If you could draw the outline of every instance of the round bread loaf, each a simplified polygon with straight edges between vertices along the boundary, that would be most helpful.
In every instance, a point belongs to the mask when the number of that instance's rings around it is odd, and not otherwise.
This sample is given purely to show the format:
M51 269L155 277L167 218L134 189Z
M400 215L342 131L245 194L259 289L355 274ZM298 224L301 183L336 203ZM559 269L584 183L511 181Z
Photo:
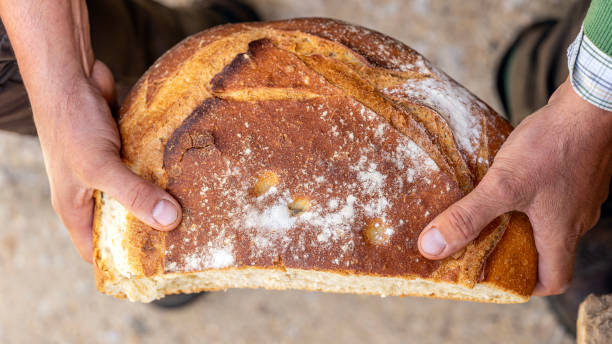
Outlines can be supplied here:
M162 56L141 78L125 101L119 116L123 161L139 175L162 186L177 198L183 207L183 220L177 229L167 233L155 231L134 218L111 197L98 192L94 224L94 260L98 287L104 293L146 302L170 293L245 287L312 290L385 295L413 295L501 303L526 302L536 282L537 256L528 219L523 214L508 213L495 220L463 252L442 261L427 260L418 253L417 239L421 229L439 213L472 190L486 172L511 127L501 116L406 45L372 30L334 20L311 18L284 21L223 25L189 37Z

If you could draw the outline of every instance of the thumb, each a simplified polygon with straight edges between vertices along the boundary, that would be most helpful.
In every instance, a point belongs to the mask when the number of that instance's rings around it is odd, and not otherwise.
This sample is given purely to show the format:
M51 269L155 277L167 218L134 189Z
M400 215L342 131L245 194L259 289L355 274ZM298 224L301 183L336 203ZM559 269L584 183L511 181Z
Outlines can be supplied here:
M499 173L491 169L474 190L441 213L425 227L418 238L418 248L422 255L429 259L443 259L459 251L476 238L483 228L501 214L513 210L516 202L512 195L517 194L513 191L513 185Z
M166 231L174 229L180 222L182 216L181 207L173 197L158 186L139 177L123 164L119 158L114 158L109 160L103 171L97 177L92 179L92 186L97 189L108 194L120 203L132 214L137 218L148 225L158 230Z

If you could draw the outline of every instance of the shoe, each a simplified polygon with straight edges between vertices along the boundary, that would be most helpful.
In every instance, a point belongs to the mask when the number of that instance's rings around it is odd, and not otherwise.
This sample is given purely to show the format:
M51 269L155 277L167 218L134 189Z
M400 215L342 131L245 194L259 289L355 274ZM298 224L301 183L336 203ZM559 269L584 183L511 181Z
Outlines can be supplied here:
M515 127L520 121L546 103L548 95L537 97L539 88L538 81L538 72L542 69L539 63L539 50L559 21L552 19L534 23L521 31L504 54L498 67L496 84L502 107L510 122Z
M152 304L155 307L163 309L173 309L182 308L194 302L200 297L207 292L199 292L201 293L185 294L180 294L168 295L161 299L153 301Z
M208 1L200 1L188 7L181 7L173 9L176 13L179 22L182 27L185 34L190 35L214 26L229 23L260 21L258 14L249 6L239 1L233 0L210 0Z
M224 15L230 23L245 22L260 21L261 19L254 9L248 5L240 1L234 0L217 0L210 2L210 8Z

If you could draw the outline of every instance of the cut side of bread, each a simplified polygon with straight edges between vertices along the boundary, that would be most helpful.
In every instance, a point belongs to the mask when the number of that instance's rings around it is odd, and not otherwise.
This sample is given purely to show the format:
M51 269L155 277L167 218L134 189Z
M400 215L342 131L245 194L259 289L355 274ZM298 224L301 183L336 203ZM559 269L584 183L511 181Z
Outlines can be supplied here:
M149 302L170 294L218 290L225 290L229 288L262 288L274 290L284 290L293 289L339 293L367 294L385 296L421 296L437 298L496 303L518 303L528 301L528 296L520 294L516 290L506 289L492 281L484 281L471 288L459 284L414 277L397 277L349 274L336 271L325 271L279 268L268 269L260 268L227 268L185 273L166 273L161 275L143 276L137 265L131 266L128 258L129 254L125 246L128 241L125 230L128 222L128 213L118 202L103 194L98 194L98 202L101 206L97 209L99 221L96 225L97 231L97 261L104 261L104 269L98 269L98 282L105 293L134 301Z
M183 206L183 220L176 230L162 233L145 226L108 195L97 191L94 221L94 262L98 288L104 293L145 303L172 293L239 288L295 289L390 296L408 295L503 303L526 302L536 282L537 258L529 221L524 214L506 213L491 223L465 250L442 261L429 261L419 254L416 244L419 233L436 215L474 189L512 128L493 110L408 47L375 31L333 20L312 18L277 22L224 25L190 37L161 57L133 88L121 110L119 124L123 147L123 161L136 173L167 189Z

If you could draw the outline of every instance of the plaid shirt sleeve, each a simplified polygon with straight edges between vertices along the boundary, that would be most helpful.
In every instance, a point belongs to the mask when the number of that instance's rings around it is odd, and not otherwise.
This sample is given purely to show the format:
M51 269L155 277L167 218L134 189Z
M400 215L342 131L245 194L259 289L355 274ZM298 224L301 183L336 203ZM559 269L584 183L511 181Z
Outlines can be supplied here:
M584 34L584 30L582 28L574 42L568 47L568 65L571 83L575 91L584 99L598 107L608 111L612 111L612 57L608 55L596 47L592 41Z

